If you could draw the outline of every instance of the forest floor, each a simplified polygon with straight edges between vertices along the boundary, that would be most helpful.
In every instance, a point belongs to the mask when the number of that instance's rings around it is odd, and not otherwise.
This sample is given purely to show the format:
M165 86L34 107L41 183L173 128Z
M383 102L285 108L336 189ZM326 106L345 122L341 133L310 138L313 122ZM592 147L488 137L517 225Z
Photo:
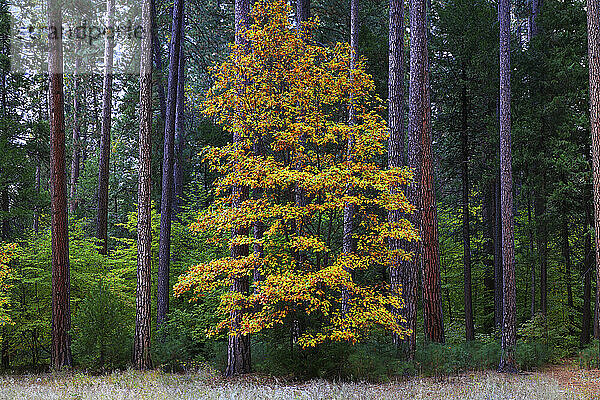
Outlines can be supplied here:
M503 375L492 372L477 372L441 378L418 378L383 384L334 382L319 380L297 383L281 381L275 378L253 375L231 380L226 380L212 373L204 372L182 374L170 374L154 371L143 373L128 371L99 376L93 376L80 373L0 376L0 399L46 400L138 399L186 400L196 399L275 400L300 399L304 400L331 399L349 400L354 399L463 399L467 400L510 399L600 399L600 371L580 371L570 367L561 366L548 368L540 372L518 375Z

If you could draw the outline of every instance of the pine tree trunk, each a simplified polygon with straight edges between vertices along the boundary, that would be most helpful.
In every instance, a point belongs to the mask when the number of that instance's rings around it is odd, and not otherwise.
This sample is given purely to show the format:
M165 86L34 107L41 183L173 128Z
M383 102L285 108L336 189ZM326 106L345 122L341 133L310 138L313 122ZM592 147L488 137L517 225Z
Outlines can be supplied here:
M598 304L600 297L600 4L600 0L587 0L588 49L589 65L589 87L590 109L590 116L592 139L593 181L594 225L595 230L596 278L596 324L599 324L599 315ZM600 336L600 329L596 329L596 334Z
M390 0L389 5L389 78L388 82L389 104L389 113L388 168L395 168L405 166L404 147L404 137L405 131L404 118L404 13L403 0ZM393 254L390 263L390 284L392 292L396 294L401 293L403 297L407 297L403 288L402 275L402 270L407 268L407 264L399 254ZM403 214L398 210L390 210L388 214L388 221L391 225L400 223ZM400 240L389 239L389 251L398 253L403 248ZM393 341L397 346L401 345L403 339L394 333ZM396 194L401 188L391 186L390 190L392 194ZM401 316L402 310L394 310L395 315Z
M170 56L167 103L164 136L164 145L162 169L162 186L161 205L159 251L159 261L157 283L157 330L166 322L168 312L170 287L169 283L170 265L171 223L173 192L173 180L175 125L177 101L179 62L180 55L184 6L183 0L176 0L173 8L172 29L170 48Z
M236 331L240 329L240 323L244 310L237 310L230 313L231 327L231 331L228 337L228 356L225 376L229 377L237 375L249 373L251 369L250 337ZM247 41L243 36L243 32L250 26L250 16L251 0L235 0L235 30L236 34L235 38L236 44L244 45ZM233 186L232 191L233 201L232 208L239 208L243 201L247 200L249 196L249 191L247 187L237 186ZM249 290L249 277L245 276L234 278L233 277L230 290L235 293L248 294ZM233 245L231 251L232 258L239 258L249 256L249 249L248 245ZM248 236L250 230L246 228L236 228L232 233L232 237L241 236ZM240 143L241 138L237 132L233 136L234 143Z
M537 22L539 17L541 5L542 5L542 0L531 0L531 13L529 17L529 36L530 40L537 35L539 31Z
M561 234L562 238L562 252L565 263L565 269L564 274L565 284L567 292L567 312L569 325L568 329L571 335L573 333L574 321L573 310L574 306L573 301L573 297L571 279L571 262L570 249L569 238L568 223L565 219L562 224Z
M40 161L38 159L35 172L35 185L36 201L34 206L33 229L36 236L39 232L39 198L40 190L41 172L41 168L39 164Z
M183 150L185 143L185 55L184 51L185 37L185 14L181 26L181 42L179 59L177 99L175 126L174 160L173 175L173 216L177 216L181 210L183 202L183 187L184 183L183 170Z
M464 65L461 72L463 83L461 98L461 117L462 121L461 138L462 162L461 180L462 192L462 217L464 280L465 327L465 336L467 341L474 340L474 327L472 297L471 261L470 238L469 193L469 170L468 166L469 158L468 115L469 108L466 83L466 71Z
M297 23L299 27L302 25L302 22L307 22L310 17L310 0L297 0L297 11L296 15L297 19Z
M10 209L9 198L9 184L7 181L3 186L2 190L0 194L0 210L3 214L2 218L0 221L0 237L6 241L7 241L10 233L10 224L9 213ZM2 79L1 106L2 118L7 120L7 113L6 96L7 92L6 81L6 77L7 73L4 71L2 71ZM2 136L6 135L6 131L4 131Z
M498 179L495 183L495 219L494 234L495 238L494 243L494 250L495 254L494 259L494 304L495 310L494 314L495 318L495 325L497 329L501 329L502 325L503 311L502 312L503 302L503 273L502 250L502 222L501 213L500 190L500 180Z
M101 243L100 253L106 255L108 250L108 206L109 196L108 192L111 142L112 95L113 73L114 39L111 35L107 35L105 41L105 50L104 54L105 62L105 68L103 86L103 98L100 145L98 195L97 236ZM109 26L114 18L114 0L107 0L107 22Z
M69 249L68 233L67 196L65 146L64 99L63 82L63 57L62 40L60 35L49 34L49 60L48 64L49 82L49 109L51 144L51 155L50 159L52 254L52 300L51 363L52 367L57 370L66 367L72 366L71 343L70 333L71 325ZM50 29L62 27L62 14L59 1L54 0L48 0L48 25Z
M594 335L594 339L600 339L600 296L596 295L595 305L594 312L593 329Z
M491 301L484 301L484 314L492 316L491 324L488 325L487 320L481 322L485 322L485 327L493 329L495 322L493 318L495 312L494 301L494 241L495 237L494 233L495 225L495 183L492 181L485 184L482 194L482 211L483 233L484 240L483 247L483 251L485 255L482 260L485 267L484 272L483 283L487 293L491 295Z
M537 246L539 255L540 271L540 306L542 314L545 318L547 315L547 276L548 254L548 237L545 214L546 214L545 187L545 173L542 176L542 186L536 194L536 198L534 202L534 209L536 217L537 231Z
M0 236L4 241L8 241L10 233L10 221L9 217L10 207L8 186L2 189L0 196L0 211L2 211L3 215L2 219L0 223Z
M502 334L502 355L499 370L503 372L517 372L515 357L516 333L516 289L515 274L513 196L511 137L511 108L510 65L510 0L500 0L498 8L500 27L500 155L501 189L502 243L503 275L503 311Z
M356 208L354 203L346 202L344 207L343 216L343 253L350 254L355 252L356 243L353 237L355 225L354 221ZM356 68L356 64L358 60L358 9L359 5L358 0L350 0L351 7L350 14L350 45L352 52L350 62L350 70L352 71ZM353 155L355 139L354 134L350 132L347 143L347 152L346 159L350 164L353 160ZM342 289L342 313L347 314L350 309L350 294L346 289ZM355 112L353 102L353 97L351 94L348 120L351 127L356 124L355 117ZM349 194L354 190L349 184L346 189ZM353 271L346 270L352 277Z
M427 4L425 0L410 0L410 30L411 36L410 54L411 58L410 87L409 135L415 137L420 143L419 149L421 153L419 167L421 207L421 219L420 228L422 240L422 267L423 305L426 341L444 343L443 316L441 298L441 280L436 200L434 191L430 93L427 27Z
M530 266L531 271L530 274L530 282L531 286L530 291L530 317L534 318L536 311L536 272L535 263L532 262ZM529 250L529 254L533 260L534 248L534 235L532 225L533 224L532 217L532 209L531 190L527 200L528 222Z
M151 324L151 243L152 239L151 218L151 159L152 111L152 35L147 35L142 38L140 73L140 105L139 152L138 199L138 221L137 226L138 238L136 308L136 317L133 352L133 364L136 369L144 370L152 367L150 352ZM151 13L150 0L144 0L142 4L142 22L146 32L151 32Z
M80 117L81 113L80 100L80 83L81 79L79 73L81 60L81 56L76 56L76 60L74 77L73 112L73 125L72 150L71 171L69 212L72 214L76 211L78 205L77 192L77 187L80 175L81 157L81 143L80 139L81 124ZM81 46L78 41L77 47L79 52Z
M586 187L586 195L584 196L585 220L584 229L585 229L583 254L584 256L582 267L582 272L584 284L583 297L582 324L580 339L581 346L584 346L590 342L591 326L592 321L591 306L591 280L593 267L594 265L591 244L591 234L590 232L592 220L591 215L591 207L589 195L587 194L592 192Z
M424 8L423 0L410 0L410 63L408 124L407 147L407 165L413 170L413 181L407 189L409 202L415 207L414 213L410 215L409 220L416 229L421 231L422 198L421 193L422 154L421 131L425 118L422 114L424 98L423 87L425 86L424 63L419 45L423 45L419 41L414 25L419 23L416 19L416 6ZM418 271L421 264L421 254L422 246L421 242L411 242L408 247L409 251L413 253L413 257L402 274L401 280L405 303L405 315L408 330L413 333L405 340L404 349L408 359L414 359L416 344L417 297Z
M156 83L159 101L161 119L164 125L166 117L166 101L165 94L162 71L163 67L163 62L162 57L156 24L156 13L155 0L151 0L151 17L152 21L153 43L153 59L155 68L157 75Z

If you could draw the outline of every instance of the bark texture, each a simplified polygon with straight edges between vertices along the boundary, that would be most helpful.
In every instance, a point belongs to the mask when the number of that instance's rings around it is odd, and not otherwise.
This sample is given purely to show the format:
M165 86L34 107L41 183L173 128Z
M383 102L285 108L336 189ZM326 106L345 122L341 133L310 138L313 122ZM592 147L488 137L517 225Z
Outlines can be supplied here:
M97 236L101 243L100 254L107 254L108 248L108 206L109 196L108 191L111 143L112 107L113 62L114 50L114 39L111 35L107 35L105 39L105 50L104 54L105 66L103 85L103 98L101 126L99 166L98 194ZM114 0L107 0L107 23L109 26L114 18Z
M419 224L422 241L422 260L423 308L426 340L440 343L444 343L443 316L441 298L441 284L437 214L437 210L434 191L430 93L427 27L427 2L423 0L410 0L410 30L411 34L410 47L410 66L409 125L409 136L420 143L416 150L420 151L419 163L410 167L420 169L419 174L420 181L419 190L421 215Z
M138 219L137 228L138 238L136 308L136 317L133 354L133 364L136 369L144 370L152 367L150 353L151 323L151 185L151 146L152 124L152 34L147 34L142 38L140 77L140 107L139 151L138 200ZM149 0L144 0L142 4L142 20L146 32L151 32L151 9Z
M562 253L565 264L564 277L567 294L567 312L569 324L568 329L571 335L573 333L574 321L573 311L574 307L573 298L571 278L571 252L569 240L569 232L568 221L565 219L562 224L561 234L562 238ZM562 215L566 215L566 213Z
M78 205L77 192L77 187L80 175L81 159L81 122L80 117L81 113L80 96L80 85L81 79L79 75L81 59L78 55L76 59L74 78L73 113L72 152L71 169L69 213L73 214L76 210ZM80 43L78 43L78 49L80 49Z
M600 0L587 0L588 49L589 65L589 83L590 115L592 143L593 183L594 227L595 232L596 296L596 320L595 324L599 324L599 309L598 304L600 297ZM600 329L596 328L596 333L600 336Z
M585 230L583 253L584 258L581 269L581 273L583 277L584 284L583 297L582 324L580 339L580 343L582 347L589 344L590 340L592 324L591 303L591 278L594 265L591 244L591 222L592 224L591 211L590 196L586 194L584 203L585 211ZM586 192L591 194L591 190L586 190Z
M388 83L389 111L388 124L389 128L388 151L388 168L394 168L405 166L404 145L404 138L405 132L404 117L404 15L403 0L390 0L389 5L389 78ZM398 255L392 255L390 262L390 286L393 293L401 293L406 299L406 295L402 280L403 272L409 265ZM388 214L388 222L395 225L402 220L402 213L398 210L390 210ZM392 252L398 252L403 248L401 240L389 239L389 247ZM402 339L394 334L393 341L397 346L401 345ZM397 187L390 187L391 194L397 193L401 189ZM403 310L394 310L396 315L400 315Z
M534 202L534 208L536 217L537 231L537 244L540 268L540 308L543 316L546 317L548 312L547 301L547 277L548 255L548 234L546 220L546 201L544 197L545 189L545 177L543 174L542 179L542 185L540 189L541 193L536 193L536 198Z
M421 129L425 122L422 107L424 100L423 88L425 84L424 69L424 61L419 53L419 39L414 26L418 23L415 19L416 12L415 7L426 7L421 0L410 0L410 67L409 90L408 130L407 141L407 165L413 170L413 182L407 189L409 202L415 206L415 210L409 219L412 225L417 229L421 230L421 215L422 207L421 186L421 166L422 154ZM416 345L417 290L418 276L418 271L421 264L421 242L411 242L408 246L414 257L407 264L406 268L402 273L401 279L405 303L405 317L407 321L407 327L412 333L405 341L404 348L406 356L410 359L414 358Z
M168 81L168 93L167 98L162 169L162 182L159 251L159 261L157 283L157 329L166 321L168 311L170 286L169 284L170 264L171 223L173 196L174 145L175 137L175 126L177 102L180 51L181 47L184 0L176 0L173 8L170 50L170 59Z
M71 343L70 331L71 327L70 292L70 278L68 228L65 144L64 101L63 76L63 57L62 40L60 36L49 33L49 57L48 62L49 84L49 109L51 144L50 171L51 206L52 256L52 316L51 339L51 364L54 369L60 369L72 366ZM62 26L62 16L60 2L53 0L48 1L48 26L52 29Z
M502 233L503 287L502 355L499 368L503 372L517 372L515 357L516 333L516 293L514 247L514 227L513 204L512 172L511 133L511 109L510 64L510 0L500 0L498 8L500 32L500 170Z
M161 53L160 44L158 40L158 33L156 25L156 4L155 0L150 0L151 4L152 33L153 35L153 45L152 43L154 65L157 73L156 88L158 93L161 118L164 124L166 116L166 100L162 74L163 66L162 54Z
M502 308L503 302L503 269L502 246L502 220L501 213L500 190L500 180L498 179L495 183L495 217L494 234L495 238L494 243L494 289L495 325L497 329L501 329L503 312Z
M185 77L185 54L184 50L185 36L185 15L181 26L182 34L179 58L177 100L175 126L174 161L173 174L173 216L176 216L180 212L183 201L183 187L184 183L183 168L183 150L185 143Z

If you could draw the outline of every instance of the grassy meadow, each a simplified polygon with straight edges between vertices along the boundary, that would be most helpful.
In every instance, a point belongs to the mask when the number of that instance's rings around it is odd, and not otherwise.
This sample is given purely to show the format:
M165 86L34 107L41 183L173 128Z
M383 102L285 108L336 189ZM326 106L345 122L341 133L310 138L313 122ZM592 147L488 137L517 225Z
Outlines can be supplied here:
M418 378L381 384L365 383L334 382L319 380L304 382L287 382L264 376L251 375L228 381L211 372L198 372L183 374L171 374L154 371L145 373L128 370L107 375L95 376L78 373L43 374L0 377L0 399L44 400L139 399L181 400L203 399L270 400L297 399L301 400L336 399L344 400L357 399L434 399L497 400L554 399L600 399L600 392L583 388L574 388L560 383L549 374L542 373L508 376L490 372L481 372L442 378Z

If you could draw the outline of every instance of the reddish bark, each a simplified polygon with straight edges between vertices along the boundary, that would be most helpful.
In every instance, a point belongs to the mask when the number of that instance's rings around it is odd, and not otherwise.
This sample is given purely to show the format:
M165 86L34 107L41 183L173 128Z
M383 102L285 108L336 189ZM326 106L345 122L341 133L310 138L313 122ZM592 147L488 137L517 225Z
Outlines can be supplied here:
M58 369L71 366L72 362L70 329L71 328L70 291L70 278L68 228L65 141L63 70L63 57L62 40L60 35L53 37L50 33L49 38L49 60L48 64L49 82L49 111L51 142L50 174L51 204L52 258L52 311L51 348L51 364L53 368ZM50 28L62 26L62 16L60 3L54 0L48 0L48 24Z

